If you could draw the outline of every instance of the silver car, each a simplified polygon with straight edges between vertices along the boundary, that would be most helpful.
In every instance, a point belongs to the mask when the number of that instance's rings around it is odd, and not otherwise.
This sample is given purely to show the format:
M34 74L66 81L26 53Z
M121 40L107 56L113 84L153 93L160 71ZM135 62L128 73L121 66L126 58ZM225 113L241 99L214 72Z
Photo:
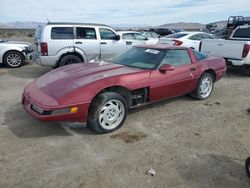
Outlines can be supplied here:
M120 40L120 36L110 27L106 25L100 24L72 23L49 23L45 25L38 27L36 31L35 38L35 42L37 50L36 54L33 55L33 58L38 64L47 66L56 67L62 66L70 64L82 62L86 62L95 59L108 59L114 56L127 50L127 44L122 40Z
M31 52L33 52L33 48L31 44L26 42L12 41L8 41L0 40L0 64L4 63L7 67L14 68L16 68L22 66L25 60L29 59L30 57Z

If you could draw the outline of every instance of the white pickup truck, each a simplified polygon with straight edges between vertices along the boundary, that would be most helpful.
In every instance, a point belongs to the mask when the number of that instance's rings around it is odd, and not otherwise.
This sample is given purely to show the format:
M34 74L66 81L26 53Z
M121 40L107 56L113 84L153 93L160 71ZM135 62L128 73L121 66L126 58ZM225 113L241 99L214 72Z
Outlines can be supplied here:
M215 56L224 57L228 65L237 66L245 66L250 69L250 52L249 54L250 48L250 25L243 25L245 26L240 26L235 29L227 40L221 39L215 39L211 40L207 39L201 41L199 51L203 52L205 54L211 56L209 55Z

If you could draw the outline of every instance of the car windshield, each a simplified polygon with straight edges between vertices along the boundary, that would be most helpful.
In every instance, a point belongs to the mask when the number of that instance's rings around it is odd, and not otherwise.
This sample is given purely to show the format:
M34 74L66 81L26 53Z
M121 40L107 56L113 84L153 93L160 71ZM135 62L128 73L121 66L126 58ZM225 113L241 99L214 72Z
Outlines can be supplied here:
M133 48L120 55L119 56L112 59L111 62L116 63L114 64L119 64L131 67L139 68L144 69L156 69L158 66L162 61L166 53L166 50L161 49L157 49L138 47L133 47Z

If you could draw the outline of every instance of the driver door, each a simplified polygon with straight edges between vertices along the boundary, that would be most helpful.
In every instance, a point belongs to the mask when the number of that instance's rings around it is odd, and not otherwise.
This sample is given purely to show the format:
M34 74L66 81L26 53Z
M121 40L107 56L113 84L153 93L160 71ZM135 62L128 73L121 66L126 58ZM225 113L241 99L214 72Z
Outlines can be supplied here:
M150 78L150 101L158 101L164 99L183 95L190 92L194 90L196 86L197 79L195 75L197 72L196 64L191 62L188 51L184 49L173 49L168 51L163 61L162 62L161 66L165 64L169 64L174 66L174 71L163 72L156 70L152 71Z

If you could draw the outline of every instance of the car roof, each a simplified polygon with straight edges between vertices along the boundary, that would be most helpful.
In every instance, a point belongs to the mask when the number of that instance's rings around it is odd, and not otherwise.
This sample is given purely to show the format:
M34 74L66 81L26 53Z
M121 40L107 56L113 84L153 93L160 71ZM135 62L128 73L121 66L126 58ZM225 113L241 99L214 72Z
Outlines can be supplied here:
M181 46L177 46L162 44L159 44L155 45L136 45L133 47L146 48L157 49L161 50L168 49L190 49L187 47Z
M177 34L186 34L190 35L197 34L207 34L211 35L208 33L197 31L181 31L183 32L174 33Z
M84 23L70 22L49 22L45 25L83 25L94 26L98 26L111 27L109 26L104 24L94 23Z
M118 31L116 32L120 34L131 33L139 33L141 32L133 31Z

